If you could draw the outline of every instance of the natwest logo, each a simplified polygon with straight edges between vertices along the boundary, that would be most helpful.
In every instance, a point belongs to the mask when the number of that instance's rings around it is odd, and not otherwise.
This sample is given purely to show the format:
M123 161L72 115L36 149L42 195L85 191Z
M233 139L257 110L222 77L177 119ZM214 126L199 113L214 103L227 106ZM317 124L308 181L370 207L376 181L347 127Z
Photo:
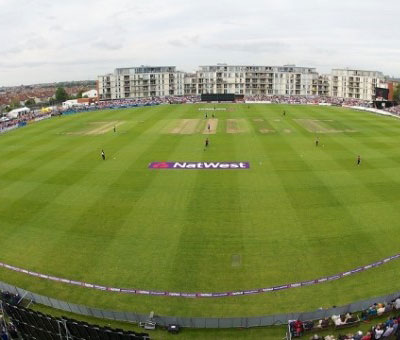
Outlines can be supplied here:
M222 170L227 169L225 170L232 169L249 169L250 167L249 162L153 162L149 164L149 169L218 169Z
M151 163L153 164L152 168L162 169L163 168L169 168L169 164L166 162L158 162L156 163Z

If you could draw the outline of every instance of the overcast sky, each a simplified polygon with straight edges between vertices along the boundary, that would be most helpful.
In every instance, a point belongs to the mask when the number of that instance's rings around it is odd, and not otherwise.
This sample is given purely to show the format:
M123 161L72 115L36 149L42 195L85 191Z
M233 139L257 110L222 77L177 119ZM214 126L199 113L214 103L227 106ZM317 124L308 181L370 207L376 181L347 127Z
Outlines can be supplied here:
M174 65L184 71L193 71L200 65L221 63L259 65L272 65L295 64L299 66L313 66L323 73L328 73L330 69L346 67L381 71L389 75L400 76L400 0L282 0L160 0L0 0L0 86L27 84L68 80L94 79L100 74L112 72L116 67L124 67L146 65Z

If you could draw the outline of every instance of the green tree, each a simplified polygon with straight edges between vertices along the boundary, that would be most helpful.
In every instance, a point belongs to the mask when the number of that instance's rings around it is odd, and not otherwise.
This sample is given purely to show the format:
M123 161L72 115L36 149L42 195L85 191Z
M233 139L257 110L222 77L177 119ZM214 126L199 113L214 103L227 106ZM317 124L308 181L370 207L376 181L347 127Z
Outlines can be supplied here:
M5 108L5 111L8 112L17 108L20 108L21 106L20 102L16 99L14 99L16 98L12 99L11 103Z
M25 105L27 106L31 106L36 104L35 99L33 98L29 98L29 99L25 101Z
M57 102L62 102L67 100L68 99L68 95L65 89L61 87L58 87L55 93L55 98Z
M400 84L397 84L394 90L393 99L395 101L400 102Z
M10 106L11 110L18 108L22 107L21 106L20 101L18 99L14 98L15 99L12 99Z

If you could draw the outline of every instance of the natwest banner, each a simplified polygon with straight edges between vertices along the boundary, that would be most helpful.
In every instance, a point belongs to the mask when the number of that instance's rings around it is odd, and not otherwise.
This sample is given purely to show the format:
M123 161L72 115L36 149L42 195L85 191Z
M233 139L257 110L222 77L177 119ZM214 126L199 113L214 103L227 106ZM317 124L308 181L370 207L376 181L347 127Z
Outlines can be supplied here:
M243 169L250 169L250 162L184 162L178 161L180 162L153 162L148 165L149 169L189 169L193 170L200 169L217 169L221 170L236 169L236 170Z

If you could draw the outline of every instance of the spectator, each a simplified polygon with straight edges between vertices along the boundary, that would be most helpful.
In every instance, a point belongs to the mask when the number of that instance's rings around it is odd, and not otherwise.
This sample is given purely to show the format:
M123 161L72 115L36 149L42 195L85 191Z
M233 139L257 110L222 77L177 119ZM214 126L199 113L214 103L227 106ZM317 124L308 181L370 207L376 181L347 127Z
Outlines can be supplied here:
M396 310L400 310L400 297L398 297L394 302L394 307Z
M325 336L324 340L336 340L336 338L332 335L329 335Z
M335 326L339 326L343 324L342 320L341 319L340 315L332 315L332 317L331 318Z
M393 318L389 318L385 323L385 325L386 327L391 326L392 327L394 323L394 322Z
M329 319L327 318L323 318L325 319L322 319L318 321L318 325L315 327L319 328L324 329L322 328L327 328L329 325Z
M345 318L344 323L348 323L355 322L357 320L351 313L347 313L345 316Z
M375 316L377 315L377 311L375 307L376 306L371 306L367 311L367 313L369 317L371 316Z
M363 310L360 315L361 320L362 320L364 321L368 319L368 310Z
M396 318L395 317L391 318L393 319L393 334L395 334L398 330L398 322Z
M361 339L362 340L371 340L372 338L371 332L367 332Z
M387 326L382 336L383 339L387 339L388 338L392 335L393 331L393 327L391 326Z
M294 330L296 334L297 335L301 336L302 335L304 331L303 324L300 320L296 320L294 323Z
M314 327L314 322L312 321L307 321L303 322L303 327L304 331L312 330Z
M377 340L382 338L384 331L379 323L377 326L373 328L374 339Z
M379 304L377 310L377 315L380 316L384 314L385 312L385 306L383 304Z
M385 313L390 313L393 309L394 308L392 303L388 303L384 306L385 310Z
M393 332L393 327L391 326L390 326L386 327L386 328L382 335L382 339L386 339L390 337L391 336Z

